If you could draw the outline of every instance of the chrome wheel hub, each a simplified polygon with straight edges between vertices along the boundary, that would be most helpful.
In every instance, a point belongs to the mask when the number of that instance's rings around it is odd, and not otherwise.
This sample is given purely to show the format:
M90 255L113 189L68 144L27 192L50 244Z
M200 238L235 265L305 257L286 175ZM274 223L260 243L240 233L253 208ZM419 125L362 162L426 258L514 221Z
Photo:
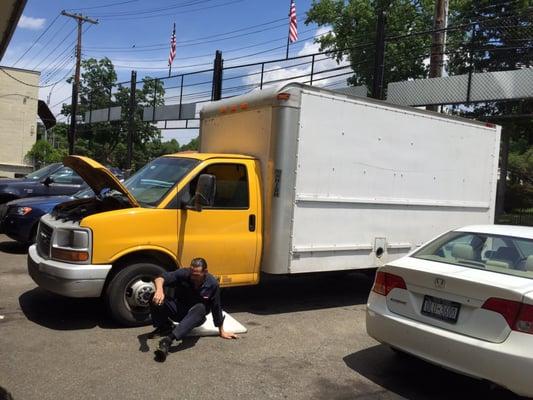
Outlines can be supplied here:
M155 291L154 283L145 281L139 279L134 282L126 291L126 299L130 307L148 307L151 297Z

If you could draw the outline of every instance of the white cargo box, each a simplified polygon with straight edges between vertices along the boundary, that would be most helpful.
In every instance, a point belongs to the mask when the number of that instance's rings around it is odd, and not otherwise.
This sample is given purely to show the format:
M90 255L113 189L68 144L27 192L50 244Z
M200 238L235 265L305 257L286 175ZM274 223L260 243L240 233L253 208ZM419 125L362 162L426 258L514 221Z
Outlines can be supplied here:
M500 127L364 98L358 98L299 84L289 84L280 89L272 88L209 104L201 111L200 152L247 154L258 158L262 166L264 233L261 271L278 274L354 269L378 266L401 256L438 234L463 225L493 223L500 136Z

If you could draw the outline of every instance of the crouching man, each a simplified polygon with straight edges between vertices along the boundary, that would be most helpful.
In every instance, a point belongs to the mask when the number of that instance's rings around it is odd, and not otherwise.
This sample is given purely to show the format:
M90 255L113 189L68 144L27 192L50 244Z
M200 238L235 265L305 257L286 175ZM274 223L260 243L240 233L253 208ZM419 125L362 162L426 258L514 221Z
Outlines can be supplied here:
M223 317L221 305L219 285L215 277L208 273L206 261L202 258L196 258L191 261L191 268L184 268L170 272L166 272L154 279L155 291L150 307L152 319L155 330L149 334L149 337L162 337L155 353L157 361L162 362L166 360L170 346L174 340L182 340L192 329L201 325L206 321L206 314L212 313L214 324L219 330L220 337L227 339L238 339L235 334L223 330ZM165 296L164 287L175 287L175 298L170 298ZM180 324L174 327L169 318Z

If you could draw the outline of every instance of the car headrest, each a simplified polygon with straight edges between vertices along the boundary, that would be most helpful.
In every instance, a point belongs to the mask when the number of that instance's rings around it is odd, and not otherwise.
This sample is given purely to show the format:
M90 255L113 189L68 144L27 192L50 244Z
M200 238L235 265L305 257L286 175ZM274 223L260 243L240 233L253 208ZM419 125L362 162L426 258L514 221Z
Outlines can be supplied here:
M531 255L527 257L525 265L525 269L528 271L533 271L533 255Z
M473 260L474 258L474 253L473 248L471 245L458 243L459 244L454 244L452 248L452 256L457 259Z
M489 259L489 260L486 261L486 265L489 266L494 267L507 269L510 267L509 263L504 261L494 260Z

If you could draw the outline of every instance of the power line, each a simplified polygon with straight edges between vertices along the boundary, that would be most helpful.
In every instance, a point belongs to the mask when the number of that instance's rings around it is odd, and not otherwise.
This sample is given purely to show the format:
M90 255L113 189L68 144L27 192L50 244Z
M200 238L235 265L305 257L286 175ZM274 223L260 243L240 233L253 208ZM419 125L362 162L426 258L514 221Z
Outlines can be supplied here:
M34 66L33 69L36 69L48 58L65 42L76 29L76 27L74 27L56 46L47 56L37 63L38 64Z
M31 62L35 60L39 55L53 43L54 43L54 39L63 31L66 26L66 23L65 23L59 27L52 36L32 57L24 62L23 67L27 68Z
M179 48L219 42L251 35L268 31L275 28L278 28L286 25L284 24L273 27L266 28L231 36L220 38L220 36L225 36L230 33L225 33L214 35L218 39L207 40L197 39L193 39L185 41L178 41L176 47ZM117 48L112 51L112 53L121 52L148 52L168 49L168 44L163 44L157 45L146 45L141 47L121 48ZM111 50L110 48L100 47L85 47L89 50ZM311 29L299 33L308 32L315 29Z
M42 70L43 71L51 67L51 65L56 63L57 58L61 57L66 51L72 48L75 44L77 39L74 39L70 44L65 47L63 51L56 56L56 59L55 59L45 66ZM84 34L94 25L89 25L83 30L83 34Z
M126 17L131 16L142 16L146 14L151 14L163 12L167 15L169 11L182 8L210 2L214 1L216 0L191 0L184 2L180 2L171 6L156 8L142 9L126 11L120 11L97 15L96 17L101 18Z
M62 78L55 82L47 85L34 85L21 80L17 78L9 73L2 67L0 67L0 70L5 74L14 80L26 86L40 88L45 88L50 87L60 82L65 79L69 75L72 70L72 69Z
M43 80L43 83L46 84L52 80L52 78L62 71L66 65L70 63L75 57L76 56L72 55L66 59L63 63L56 68L54 72L51 72L47 78Z
M231 61L239 59L251 57L256 55L268 53L281 48L285 48L286 45L284 45L257 52L236 57L225 59L225 61ZM117 67L122 68L130 68L142 70L158 70L165 69L168 67L146 67L138 65L130 65L113 64ZM284 39L285 39L285 36L279 38L270 40L260 43L252 45L226 51L224 52L227 53L234 52L263 45ZM211 65L212 63L210 60L209 62L185 65L179 65L174 68L180 68L182 69L195 67ZM331 32L332 31L328 31L321 34L307 37L300 40L303 41L316 38ZM197 56L189 57L186 59L202 58L213 55L211 53L201 56ZM299 32L302 33L300 34L316 30L314 29L310 29ZM156 60L150 60L151 63Z
M106 8L129 3L137 2L140 0L126 0L128 1L123 1L119 2L106 4L104 5L87 7L79 8L66 9L66 11L74 11L87 10L101 8Z
M58 19L60 15L58 14L53 20L47 27L37 38L23 54L11 65L14 67L35 45L48 31L55 23Z
M286 20L286 18L281 18L273 20L263 23L249 26L230 31L224 32L219 33L206 36L190 39L186 41L177 41L176 44L186 44L200 40L209 39L217 37L224 36L231 34L248 30L272 24L278 22ZM164 48L168 47L168 43L153 43L155 44L138 45L140 46L135 45L135 47L129 46L100 47L96 46L95 47L89 46L85 47L88 49L109 50L128 50L133 48L137 49L166 46ZM265 29L265 31L287 25L285 24L281 25L277 25L271 28Z
M103 20L111 19L114 21L125 21L132 20L147 19L163 17L168 17L169 13L160 13L162 14L148 15L141 15L134 17L127 17L123 18L119 16L115 17L103 16L96 16ZM217 8L222 7L233 4L238 3L244 2L246 0L232 0L221 4L210 6L202 7L194 9L179 12L175 12L171 15L181 15L209 9ZM204 3L213 0L204 0L198 2ZM138 13L134 13L133 15L138 15Z

